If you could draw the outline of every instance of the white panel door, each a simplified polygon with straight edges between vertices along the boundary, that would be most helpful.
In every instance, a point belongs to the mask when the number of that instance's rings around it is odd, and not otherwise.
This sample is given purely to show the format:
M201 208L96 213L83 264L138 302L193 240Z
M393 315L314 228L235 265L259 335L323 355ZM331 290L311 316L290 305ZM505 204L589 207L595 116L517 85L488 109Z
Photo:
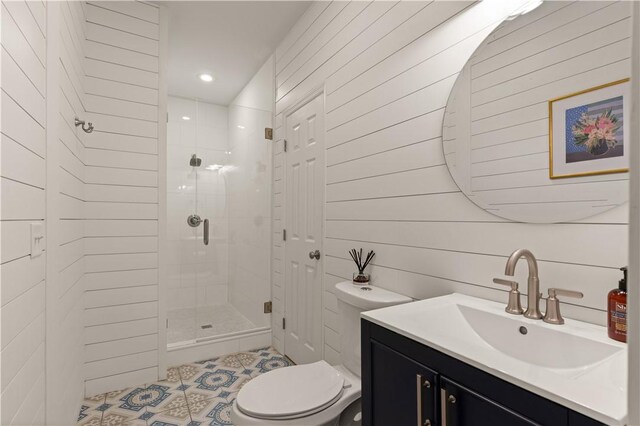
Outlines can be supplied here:
M285 154L286 176L286 198L285 227L286 231L285 252L285 352L295 363L306 363L322 360L322 266L323 260L322 253L318 259L309 255L317 250L322 252L325 153L324 148L324 111L323 96L320 94L285 117L287 149Z

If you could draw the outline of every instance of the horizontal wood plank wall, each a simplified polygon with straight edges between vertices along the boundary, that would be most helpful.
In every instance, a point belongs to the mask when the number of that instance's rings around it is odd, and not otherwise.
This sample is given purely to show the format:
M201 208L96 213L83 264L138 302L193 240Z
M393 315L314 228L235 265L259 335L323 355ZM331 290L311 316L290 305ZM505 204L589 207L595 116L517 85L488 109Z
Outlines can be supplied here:
M83 2L66 1L50 3L50 34L59 36L59 40L48 46L50 52L49 67L58 67L53 74L57 80L48 94L48 116L53 135L48 137L47 179L47 221L49 225L50 247L47 270L47 423L52 424L70 424L76 420L84 392L84 307L83 303L85 267L84 228L83 223L86 198L84 168L86 143L84 139L86 134L74 124L75 116L86 120L86 100L84 84L85 73L84 66L85 46L86 6Z
M337 282L350 279L354 267L346 251L354 246L377 251L371 270L374 284L420 299L456 291L498 301L506 301L505 289L492 284L492 278L502 276L507 257L515 248L528 247L538 256L542 288L553 286L583 291L586 298L564 306L564 315L604 324L606 293L618 283L619 267L627 262L627 206L621 207L595 217L572 223L540 225L509 222L479 209L462 194L452 180L444 162L441 137L444 108L456 77L475 49L505 16L505 11L488 2L382 2L360 3L314 2L276 50L276 141L273 152L273 257L272 286L274 302L273 325L274 345L283 350L283 255L281 231L283 227L283 111L324 82L326 94L326 188L324 310L325 359L339 363L339 318L333 287ZM517 280L526 283L526 266L517 267Z
M84 241L86 271L85 282L85 358L86 394L91 395L154 380L158 378L158 174L158 70L159 8L144 2L90 2L86 3L86 45L85 55L87 120L94 122L95 131L84 137L85 186Z
M0 425L44 424L45 418L45 273L46 253L31 259L30 236L30 224L38 222L44 224L45 214L46 112L46 6L45 2L3 1L1 7L1 50L2 75L0 84L2 108L0 189L2 207L0 212L2 239L0 267L2 289L0 302L1 344L0 348L1 370Z

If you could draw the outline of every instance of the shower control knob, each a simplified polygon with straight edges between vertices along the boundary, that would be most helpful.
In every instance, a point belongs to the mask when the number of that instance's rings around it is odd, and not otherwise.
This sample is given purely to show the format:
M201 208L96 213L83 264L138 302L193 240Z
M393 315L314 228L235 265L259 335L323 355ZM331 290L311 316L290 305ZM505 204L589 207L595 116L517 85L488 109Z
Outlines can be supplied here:
M196 227L197 227L203 222L200 216L196 214L195 214L188 216L187 221L188 225L195 228Z
M317 250L309 252L309 257L310 259L314 259L319 260L321 255L319 250Z

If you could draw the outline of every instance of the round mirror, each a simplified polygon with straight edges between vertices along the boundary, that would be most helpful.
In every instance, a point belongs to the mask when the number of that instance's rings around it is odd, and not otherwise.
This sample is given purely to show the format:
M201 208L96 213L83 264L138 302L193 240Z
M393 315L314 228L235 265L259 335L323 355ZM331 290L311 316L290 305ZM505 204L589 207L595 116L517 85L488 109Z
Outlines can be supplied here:
M447 104L443 125L443 146L446 163L455 182L471 201L491 213L514 221L546 223L576 220L598 214L628 201L629 125L631 106L629 77L631 73L631 2L552 2L543 3L533 11L504 22L493 31L474 53L458 77Z

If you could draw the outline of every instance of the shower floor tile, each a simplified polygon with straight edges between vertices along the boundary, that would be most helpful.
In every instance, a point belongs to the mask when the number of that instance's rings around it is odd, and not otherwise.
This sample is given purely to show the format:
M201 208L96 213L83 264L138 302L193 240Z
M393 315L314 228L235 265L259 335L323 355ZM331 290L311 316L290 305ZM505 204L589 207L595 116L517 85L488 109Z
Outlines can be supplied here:
M289 359L271 348L262 348L254 350L241 352L183 365L169 369L166 380L147 384L86 398L83 403L78 420L78 426L150 426L231 425L230 412L233 402L243 385L258 375L271 370L293 365Z
M225 303L226 304L204 306L196 308L187 308L170 310L167 315L169 322L169 326L167 330L167 341L169 344L193 340L200 338L211 337L225 334L250 330L256 328L254 324L244 316L231 304ZM202 326L211 326L208 328L202 328Z

